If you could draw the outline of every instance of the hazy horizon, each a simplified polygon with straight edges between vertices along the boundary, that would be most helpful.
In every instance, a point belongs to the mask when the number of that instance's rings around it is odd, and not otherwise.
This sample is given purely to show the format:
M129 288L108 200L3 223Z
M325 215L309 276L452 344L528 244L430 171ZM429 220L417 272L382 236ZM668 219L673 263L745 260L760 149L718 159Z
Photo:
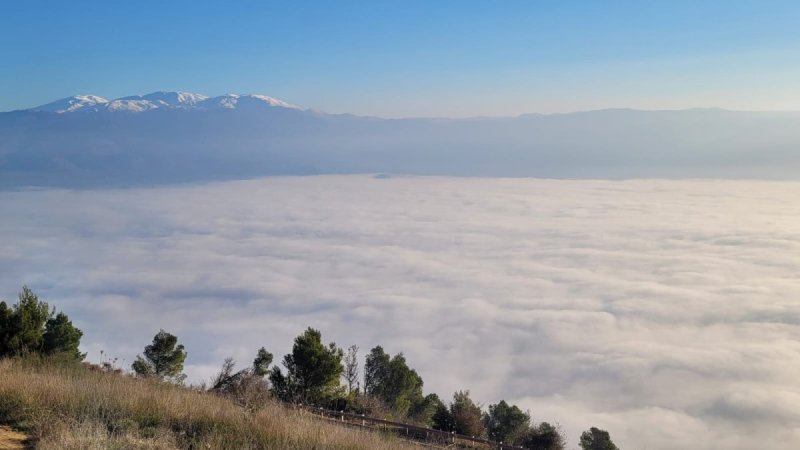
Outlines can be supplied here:
M346 111L336 112L325 111L308 105L298 105L289 99L279 98L282 100L295 105L302 109L321 113L351 115L359 117L371 117L392 120L415 119L442 119L463 120L487 118L516 118L528 115L560 115L619 110L650 112L669 112L701 110L717 110L733 112L759 112L792 113L800 112L800 107L793 109L741 109L727 108L713 105L669 108L650 108L614 105L603 106L591 109L583 109L559 111L533 111L523 112L512 115L483 115L479 114L458 116L399 116L395 117L365 114L361 115ZM160 89L152 92L129 93L119 97L113 97L100 95L96 92L90 92L76 93L56 98L41 104L31 105L10 110L0 111L2 113L33 110L57 101L70 99L82 96L98 96L110 101L124 99L129 97L163 93L179 93L200 94L210 98L228 95L264 95L272 97L268 92L242 92L236 93L228 91L211 94L204 92L191 92L179 89L173 90Z

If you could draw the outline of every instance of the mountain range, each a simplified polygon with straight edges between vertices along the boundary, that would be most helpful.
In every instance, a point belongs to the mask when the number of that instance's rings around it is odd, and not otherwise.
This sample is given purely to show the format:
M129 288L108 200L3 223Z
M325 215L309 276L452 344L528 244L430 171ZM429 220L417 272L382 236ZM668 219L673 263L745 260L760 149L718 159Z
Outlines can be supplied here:
M208 110L220 108L231 109L246 107L257 107L263 105L297 109L300 108L277 99L263 95L246 94L242 95L229 94L211 98L205 95L186 92L165 92L161 91L143 95L129 96L111 100L94 95L79 95L62 99L43 105L29 109L28 111L39 111L59 113L98 112L102 111L138 113L158 109L193 109Z
M0 189L34 186L78 187L151 185L283 175L386 173L412 175L493 176L523 176L561 178L726 177L797 179L800 166L800 112L750 112L704 109L657 111L614 109L562 114L532 114L515 117L454 119L430 118L390 119L318 112L264 95L231 94L214 97L186 92L156 92L109 100L95 95L78 95L33 108L0 113Z

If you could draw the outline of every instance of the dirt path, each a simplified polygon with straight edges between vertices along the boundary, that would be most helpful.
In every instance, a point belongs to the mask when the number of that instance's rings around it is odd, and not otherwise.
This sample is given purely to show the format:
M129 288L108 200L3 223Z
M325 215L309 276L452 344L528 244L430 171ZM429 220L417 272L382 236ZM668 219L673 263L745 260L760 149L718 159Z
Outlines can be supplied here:
M0 426L0 450L21 450L27 448L25 444L27 436L21 433L15 431L10 428L4 426Z

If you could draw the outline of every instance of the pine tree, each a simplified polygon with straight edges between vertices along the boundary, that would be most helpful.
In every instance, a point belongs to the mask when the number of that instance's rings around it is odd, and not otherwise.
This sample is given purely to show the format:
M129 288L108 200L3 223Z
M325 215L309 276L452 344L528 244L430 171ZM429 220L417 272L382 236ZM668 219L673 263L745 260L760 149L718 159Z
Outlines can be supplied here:
M532 450L563 450L566 446L566 442L562 434L558 428L546 422L542 422L537 426L531 427L522 440L522 444L524 448Z
M154 336L152 344L145 347L143 358L140 354L132 365L132 369L140 376L145 377L155 377L163 380L167 380L180 383L185 379L185 375L182 374L183 366L187 355L182 344L177 344L177 337L162 330Z
M79 346L80 340L83 334L81 330L75 327L69 319L64 313L58 313L56 316L49 319L46 324L43 339L44 353L49 355L58 354L62 354L79 361L84 359L87 354L79 352Z
M12 314L7 322L7 338L4 351L5 356L37 353L41 353L43 347L45 324L52 314L47 303L39 300L37 295L32 292L28 287L24 286L22 291L19 295L19 302L14 305Z
M490 405L487 413L485 417L485 421L489 438L495 441L510 444L516 444L521 438L530 426L530 416L514 405L510 405L503 400L496 404Z
M580 437L580 445L583 450L619 450L617 446L612 442L609 434L607 431L599 429L595 427L591 427L589 431L584 431Z
M269 367L272 363L273 359L273 354L269 352L262 346L258 351L253 363L253 369L252 367L253 374L259 377L264 377L268 372Z
M481 410L479 406L475 404L469 396L469 391L459 391L454 394L453 402L450 407L453 422L456 433L469 436L482 437L485 433L485 429Z
M46 302L41 301L35 293L24 285L18 302L10 308L5 302L0 302L0 357L33 354L42 354L49 355L62 354L79 361L86 356L78 351L83 332L74 326L66 314L60 312L56 315Z
M5 301L0 301L0 357L6 356L11 353L9 339L10 341L13 313L13 309L9 308Z
M327 347L322 343L321 332L309 327L303 334L295 338L292 353L285 355L283 363L287 370L285 377L278 366L274 366L270 375L270 380L276 395L286 401L300 401L308 403L317 403L334 395L339 387L339 382L343 369L342 363L343 351L332 342Z
M365 393L381 400L396 414L400 417L407 417L410 411L420 405L425 400L422 393L423 381L416 371L408 366L404 355L400 353L392 357L385 353L381 346L377 346L370 351L365 364Z

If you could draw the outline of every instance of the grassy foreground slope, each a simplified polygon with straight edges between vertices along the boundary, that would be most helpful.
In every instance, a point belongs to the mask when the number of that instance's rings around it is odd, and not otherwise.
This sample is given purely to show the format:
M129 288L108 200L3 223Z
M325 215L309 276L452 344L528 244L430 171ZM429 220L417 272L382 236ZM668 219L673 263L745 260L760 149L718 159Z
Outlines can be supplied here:
M247 411L227 399L215 395L150 380L138 379L111 373L91 371L79 366L37 360L0 359L0 424L9 424L28 433L39 449L339 449L407 449L416 447L388 436L340 427L270 401L257 411Z

